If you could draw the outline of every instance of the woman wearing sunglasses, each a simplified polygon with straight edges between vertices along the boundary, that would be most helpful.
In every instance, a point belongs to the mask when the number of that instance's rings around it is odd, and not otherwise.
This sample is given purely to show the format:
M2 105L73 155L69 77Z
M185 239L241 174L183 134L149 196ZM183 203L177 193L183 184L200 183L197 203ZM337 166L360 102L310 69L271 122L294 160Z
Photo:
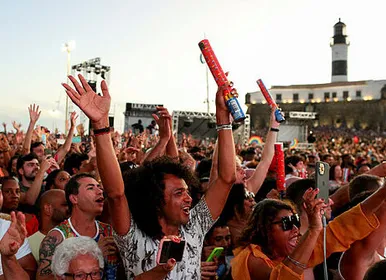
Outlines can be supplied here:
M302 237L299 232L300 220L293 207L283 201L268 199L262 201L257 204L239 241L239 247L234 251L235 257L232 262L232 276L234 280L271 279L296 280L304 278L304 270L323 262L323 237L322 212L327 206L322 199L315 198L319 190L310 189L305 192L303 199L309 222L308 229ZM386 188L384 187L359 205L346 212L328 224L327 231L327 257L335 252L342 252L348 249L352 243L365 237L380 225L378 219L374 213L384 201L386 196Z

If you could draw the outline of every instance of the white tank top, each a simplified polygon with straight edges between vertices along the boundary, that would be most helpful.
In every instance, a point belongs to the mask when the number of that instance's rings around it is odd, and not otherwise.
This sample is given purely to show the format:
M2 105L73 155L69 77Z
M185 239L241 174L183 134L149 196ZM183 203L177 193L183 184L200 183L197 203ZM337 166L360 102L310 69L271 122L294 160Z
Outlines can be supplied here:
M338 265L338 270L339 276L340 276L342 280L346 280L345 279L342 274L341 271L341 262L343 257L345 253L346 252L343 252L339 260ZM379 256L379 261L381 261L385 259L386 253L386 249L385 247L384 254L383 256L381 255L377 252L378 258Z

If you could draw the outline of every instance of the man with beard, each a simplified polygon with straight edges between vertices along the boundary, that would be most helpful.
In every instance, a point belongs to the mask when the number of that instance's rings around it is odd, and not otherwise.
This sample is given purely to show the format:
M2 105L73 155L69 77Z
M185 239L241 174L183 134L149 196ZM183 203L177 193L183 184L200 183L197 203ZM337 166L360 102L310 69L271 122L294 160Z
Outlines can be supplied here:
M40 193L45 173L51 166L56 164L54 158L44 159L39 165L38 158L32 153L26 155L19 158L17 162L17 170L20 182L20 203L19 210L25 213L31 213L35 214L38 212L34 206L38 197Z
M17 211L19 206L20 198L20 187L17 179L13 177L5 177L2 181L3 205L1 211L4 213L9 214L13 211ZM34 234L38 229L39 222L34 214L25 213L26 223L26 228L28 233L27 236Z
M34 234L28 238L32 253L36 261L39 261L39 251L40 245L42 241L49 231L62 222L69 216L68 210L68 206L66 201L65 194L64 190L56 189L46 191L41 197L39 206L40 210L39 220L40 222L39 226L39 230Z
M112 229L110 225L97 221L96 217L102 214L104 202L103 188L93 176L85 173L74 175L66 185L65 194L71 216L50 231L42 241L39 252L39 262L37 276L37 280L55 279L51 269L52 257L56 248L60 244L66 239L72 237L87 236L93 238L99 245L103 253L105 261L105 274L107 280L114 279L121 279L117 277L118 259L118 251L115 245L112 235Z

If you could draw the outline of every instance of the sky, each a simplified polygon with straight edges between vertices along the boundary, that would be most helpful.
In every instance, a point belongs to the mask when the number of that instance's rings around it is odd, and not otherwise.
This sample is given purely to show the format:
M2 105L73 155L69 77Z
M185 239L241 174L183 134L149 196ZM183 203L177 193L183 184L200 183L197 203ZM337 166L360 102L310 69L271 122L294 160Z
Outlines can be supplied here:
M224 70L229 71L229 76L240 94L240 102L244 104L244 94L257 90L256 80L261 78L267 86L309 83L323 83L331 81L331 57L330 40L333 35L333 26L340 18L346 25L350 42L348 58L348 80L385 79L386 53L384 49L386 38L384 34L386 23L384 19L385 1L319 0L151 0L134 1L114 0L76 0L60 1L26 0L10 1L0 0L0 54L1 58L0 81L2 88L0 95L0 122L6 122L10 130L12 120L22 123L24 130L28 125L28 105L32 103L39 104L42 110L39 124L52 128L57 127L62 131L64 126L65 94L60 84L66 81L66 53L61 51L63 43L74 39L76 47L71 56L71 63L76 64L99 56L103 65L111 66L110 92L116 113L122 117L125 102L163 104L170 110L206 111L206 88L205 65L200 64L198 42L207 36ZM214 112L214 99L216 88L213 78L209 76L211 111Z

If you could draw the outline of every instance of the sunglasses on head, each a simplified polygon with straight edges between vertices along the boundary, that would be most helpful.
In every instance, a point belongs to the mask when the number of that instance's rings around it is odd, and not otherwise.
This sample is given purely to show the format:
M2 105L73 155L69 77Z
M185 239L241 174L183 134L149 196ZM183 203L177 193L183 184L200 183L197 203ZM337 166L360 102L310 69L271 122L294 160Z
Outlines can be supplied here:
M247 200L251 199L254 199L255 197L254 193L249 191L246 191L244 195L244 199L249 199Z
M297 214L292 215L283 217L282 217L280 221L274 222L271 224L281 224L281 226L284 232L285 231L292 230L294 225L299 229L301 225L299 215Z

